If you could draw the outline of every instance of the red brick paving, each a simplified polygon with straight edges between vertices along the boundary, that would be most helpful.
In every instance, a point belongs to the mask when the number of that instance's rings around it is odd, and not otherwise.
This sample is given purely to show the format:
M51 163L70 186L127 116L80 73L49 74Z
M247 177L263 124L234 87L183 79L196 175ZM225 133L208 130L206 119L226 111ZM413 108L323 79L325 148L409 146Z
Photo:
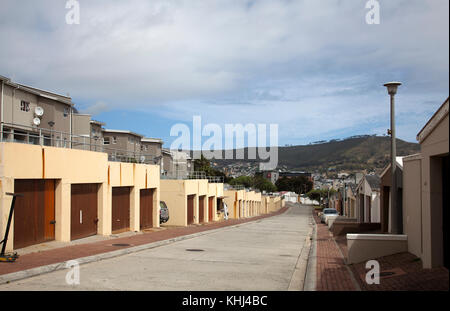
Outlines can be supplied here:
M380 284L372 284L370 285L365 282L365 276L368 270L365 267L365 263L354 264L348 265L361 289L365 291L449 291L449 271L443 267L431 269L423 269L421 259L409 253L396 254L375 259L379 262L381 272L388 271L396 272L395 275L380 278ZM348 253L346 236L336 236L334 238L345 257L347 257Z
M449 291L449 272L446 268L442 267L430 269L422 269L422 263L419 258L410 253L403 253L387 256L375 259L380 263L380 271L396 271L396 275L380 278L380 284L372 284L370 285L365 282L365 275L368 270L365 267L365 263L353 264L350 266L362 290L373 291Z
M320 223L320 220L315 212L313 214L317 225L316 228L317 232L316 255L317 278L316 281L316 291L354 291L358 289L353 284L351 275L346 266L344 260L340 251L333 239L327 225Z
M185 227L174 227L159 231L153 232L145 232L141 234L133 236L106 240L98 242L89 243L70 246L39 252L22 255L13 263L0 263L0 275L11 273L51 264L63 262L70 260L118 250L119 248L112 246L112 244L132 244L129 246L120 247L120 249L141 245L205 231L216 229L252 221L277 215L284 213L288 208L287 206L274 213L239 220L233 219L200 225L196 225Z

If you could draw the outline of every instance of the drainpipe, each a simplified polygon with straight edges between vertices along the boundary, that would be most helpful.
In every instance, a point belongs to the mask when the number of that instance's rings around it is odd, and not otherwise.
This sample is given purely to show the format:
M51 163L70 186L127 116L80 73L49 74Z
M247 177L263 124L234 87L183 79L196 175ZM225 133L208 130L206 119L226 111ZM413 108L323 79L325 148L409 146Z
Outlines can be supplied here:
M12 97L11 114L11 124L12 124L11 128L12 128L11 132L12 136L12 141L14 141L14 128L13 130L14 124L14 104L15 94L16 90L20 88L20 87L18 84L14 89L13 87Z
M69 121L70 123L70 138L69 136L70 144L70 149L72 149L72 139L73 141L72 134L72 118L73 110L71 105L70 107Z
M3 97L4 91L4 82L2 79L2 88L1 92L0 115L0 131L1 133L0 138L0 142L3 141L3 130L4 114L4 110L3 106L4 96Z

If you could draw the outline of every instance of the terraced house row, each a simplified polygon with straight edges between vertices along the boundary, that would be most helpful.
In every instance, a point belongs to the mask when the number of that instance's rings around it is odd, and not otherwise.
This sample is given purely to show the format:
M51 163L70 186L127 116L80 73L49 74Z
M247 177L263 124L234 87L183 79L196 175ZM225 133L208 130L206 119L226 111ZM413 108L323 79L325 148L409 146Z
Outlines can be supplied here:
M92 120L90 115L78 113L69 97L18 84L0 76L1 83L0 112L1 121L0 140L0 235L5 235L12 199L11 193L22 194L17 197L6 250L10 251L53 240L67 242L95 235L107 235L129 231L137 231L160 226L160 201L164 201L169 209L169 226L185 226L224 220L224 202L228 206L230 218L251 217L275 211L284 205L280 197L263 195L258 192L246 189L240 190L227 189L223 183L206 179L188 179L193 166L187 153L162 149L162 140L155 138L147 138L142 135L125 130L109 130L103 128L104 123Z

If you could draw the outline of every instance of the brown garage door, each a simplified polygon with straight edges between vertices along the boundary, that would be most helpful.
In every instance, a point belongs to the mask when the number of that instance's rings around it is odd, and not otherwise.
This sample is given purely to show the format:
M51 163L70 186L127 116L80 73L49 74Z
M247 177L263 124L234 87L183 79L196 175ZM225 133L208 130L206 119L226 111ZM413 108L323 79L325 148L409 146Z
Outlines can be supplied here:
M194 203L195 195L189 195L187 198L187 221L188 225L193 224L194 222Z
M214 205L213 207L214 203L214 197L209 197L208 208L208 218L209 222L212 222L213 220L213 215L214 217L213 211Z
M201 223L205 222L205 202L206 204L205 196L199 196L199 222Z
M144 189L140 190L140 228L141 230L147 228L153 227L153 201L154 189Z
M71 184L71 240L79 239L97 234L97 228L98 216L97 212L98 208L98 202L97 198L98 192L98 184Z
M112 187L112 231L115 233L121 232L128 231L130 227L130 187Z
M25 195L22 197L17 197L14 212L14 249L16 249L55 239L55 227L54 223L55 217L55 180L15 180L14 185L14 192Z

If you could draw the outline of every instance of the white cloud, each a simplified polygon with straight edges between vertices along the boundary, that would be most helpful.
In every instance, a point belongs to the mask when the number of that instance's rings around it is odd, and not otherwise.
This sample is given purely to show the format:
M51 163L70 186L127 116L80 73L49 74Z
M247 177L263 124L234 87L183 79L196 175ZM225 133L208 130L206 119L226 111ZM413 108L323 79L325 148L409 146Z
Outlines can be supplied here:
M94 103L90 109L97 110L107 101L109 109L154 109L164 104L167 110L159 112L165 116L190 120L193 114L201 112L207 122L268 122L272 120L285 125L279 128L281 136L302 138L361 126L386 116L387 95L381 84L389 80L400 80L405 83L401 90L408 102L399 107L399 114L412 110L427 113L438 106L448 94L449 41L447 0L421 1L381 1L381 25L365 25L365 3L358 0L251 1L229 0L201 1L182 0L164 1L112 1L108 0L80 1L81 15L80 25L66 25L64 1L29 1L25 4L12 1L2 1L0 16L0 39L2 43L0 73L34 86L71 94L76 101ZM435 101L433 108L422 104L427 101Z

